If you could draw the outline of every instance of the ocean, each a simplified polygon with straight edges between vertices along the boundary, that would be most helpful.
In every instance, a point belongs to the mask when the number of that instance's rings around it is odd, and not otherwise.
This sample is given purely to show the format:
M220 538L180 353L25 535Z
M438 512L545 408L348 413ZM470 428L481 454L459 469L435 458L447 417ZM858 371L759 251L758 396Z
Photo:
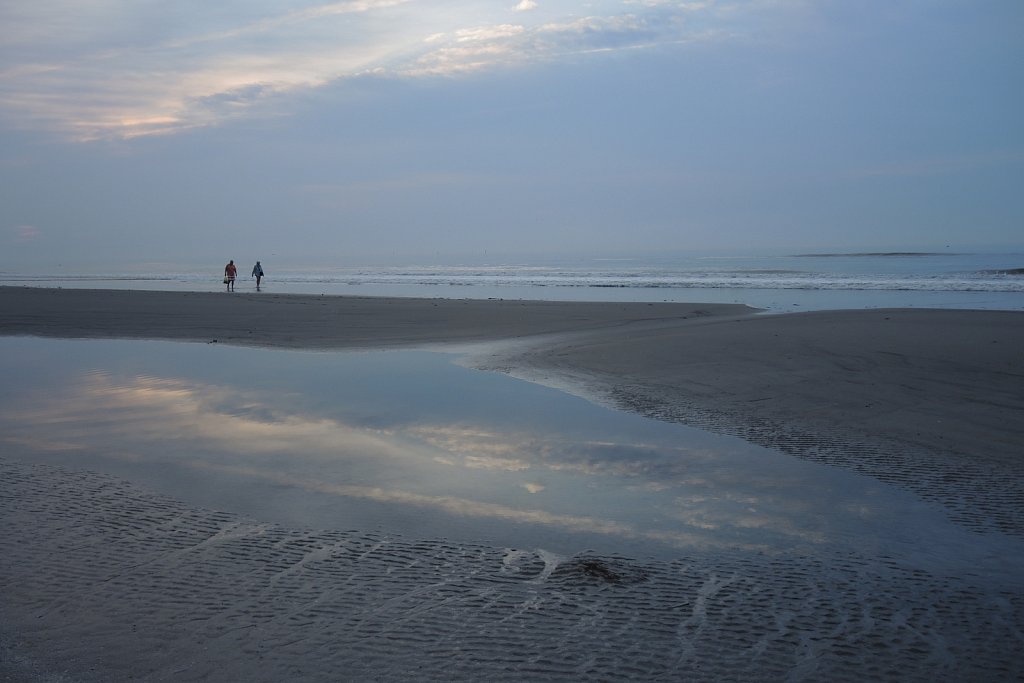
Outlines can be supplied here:
M901 307L1024 310L1024 253L942 253L920 252L828 253L776 255L713 255L636 259L540 260L529 262L510 262L368 266L307 266L291 263L262 262L267 275L261 290L274 293L445 298L725 303L742 303L771 311ZM61 267L45 272L0 270L0 285L195 291L221 291L222 264L187 265L159 263L137 268L74 269ZM237 291L255 291L255 281L247 276L253 264L240 261Z

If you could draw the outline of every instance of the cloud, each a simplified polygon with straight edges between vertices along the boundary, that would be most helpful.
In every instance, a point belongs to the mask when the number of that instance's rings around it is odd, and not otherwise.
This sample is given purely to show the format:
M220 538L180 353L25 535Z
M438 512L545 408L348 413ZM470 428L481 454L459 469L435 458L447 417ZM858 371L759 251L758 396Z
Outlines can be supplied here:
M704 30L690 34L685 27L660 14L650 17L631 14L610 16L589 16L535 25L503 24L462 29L454 32L430 35L423 43L429 48L410 64L398 67L398 73L408 77L432 75L454 75L499 66L511 66L536 62L551 62L566 57L594 53L645 48L707 39L709 34Z
M34 242L38 240L42 237L41 231L36 227L29 225L20 225L14 227L11 231L13 235L13 242L23 244Z
M460 43L471 42L493 41L516 36L523 34L525 30L522 25L501 24L503 25L480 27L469 29L462 29L455 32L455 40Z
M412 0L355 0L302 7L284 13L259 16L260 5L236 6L212 18L199 11L148 10L133 3L111 1L108 12L79 13L73 41L43 26L53 18L45 11L13 13L10 33L35 35L36 41L6 50L14 56L0 75L0 110L26 125L42 124L79 140L161 134L221 123L242 115L273 114L280 98L298 90L316 88L339 78L355 76L387 63L390 54L401 52L403 34L381 25L390 11ZM151 36L134 35L128 28L152 32ZM48 5L53 15L61 10L55 2ZM228 24L211 31L209 23ZM177 29L151 28L167 24Z
M325 3L300 2L286 11L274 13L261 3L226 4L222 10L165 4L145 5L118 0L88 7L56 0L28 8L0 10L0 25L5 25L4 70L0 71L0 111L8 122L24 127L47 127L79 140L159 135L219 124L244 116L274 116L288 111L289 97L341 81L371 75L408 78L465 73L487 68L556 60L569 55L672 44L707 35L708 22L723 14L704 4L644 2L627 6L597 3L589 16L545 12L544 17L512 24L501 20L508 10L482 8L464 0L441 6L412 0L353 0ZM533 0L524 0L512 8L525 19L537 5ZM691 20L698 14L706 19L702 25Z

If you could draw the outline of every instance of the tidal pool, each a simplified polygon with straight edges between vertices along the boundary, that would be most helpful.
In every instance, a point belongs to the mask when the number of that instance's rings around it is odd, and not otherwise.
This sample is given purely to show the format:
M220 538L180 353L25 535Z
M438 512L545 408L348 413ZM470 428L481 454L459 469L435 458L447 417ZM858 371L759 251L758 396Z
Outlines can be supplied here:
M0 439L5 457L114 474L189 503L292 526L321 529L377 529L406 536L544 549L569 555L586 550L635 556L678 557L684 549L726 548L812 552L817 548L912 559L913 564L1006 567L1007 538L997 547L949 522L942 510L894 487L833 467L806 462L732 438L606 409L556 390L454 364L454 355L428 351L304 352L168 342L59 340L0 337Z

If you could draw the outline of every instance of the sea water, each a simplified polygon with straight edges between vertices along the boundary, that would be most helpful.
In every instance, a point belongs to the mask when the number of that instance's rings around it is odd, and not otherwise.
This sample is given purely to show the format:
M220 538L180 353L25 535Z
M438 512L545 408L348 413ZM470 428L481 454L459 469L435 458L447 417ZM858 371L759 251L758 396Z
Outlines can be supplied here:
M708 303L742 303L772 311L900 307L1024 310L1024 252L984 253L886 252L759 255L716 255L574 260L490 261L373 266L314 266L266 260L262 291L272 293L320 294L444 298L615 301L658 301ZM57 268L45 274L25 270L0 272L0 285L13 285L197 291L218 291L223 288L220 264L180 264L154 263L132 270L121 268ZM237 291L255 291L255 281L242 276Z

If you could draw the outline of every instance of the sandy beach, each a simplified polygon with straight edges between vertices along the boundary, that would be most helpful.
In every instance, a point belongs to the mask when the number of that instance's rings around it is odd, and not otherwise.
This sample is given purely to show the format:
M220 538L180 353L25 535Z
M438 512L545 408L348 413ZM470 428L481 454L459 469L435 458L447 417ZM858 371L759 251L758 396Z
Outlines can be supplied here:
M7 680L564 680L599 678L723 680L1010 680L1024 675L1020 643L1024 612L1019 586L989 585L986 577L937 576L881 558L830 558L687 555L675 563L600 557L553 561L542 552L402 539L365 531L322 532L274 527L224 513L195 509L109 476L23 462L4 451L0 574L4 593L0 632L0 674ZM103 339L152 339L296 349L460 348L468 365L546 384L622 410L731 435L804 459L852 470L901 488L943 509L958 526L1014 546L1024 537L1024 314L998 311L880 310L761 315L745 306L333 297L286 295L0 288L0 335Z

